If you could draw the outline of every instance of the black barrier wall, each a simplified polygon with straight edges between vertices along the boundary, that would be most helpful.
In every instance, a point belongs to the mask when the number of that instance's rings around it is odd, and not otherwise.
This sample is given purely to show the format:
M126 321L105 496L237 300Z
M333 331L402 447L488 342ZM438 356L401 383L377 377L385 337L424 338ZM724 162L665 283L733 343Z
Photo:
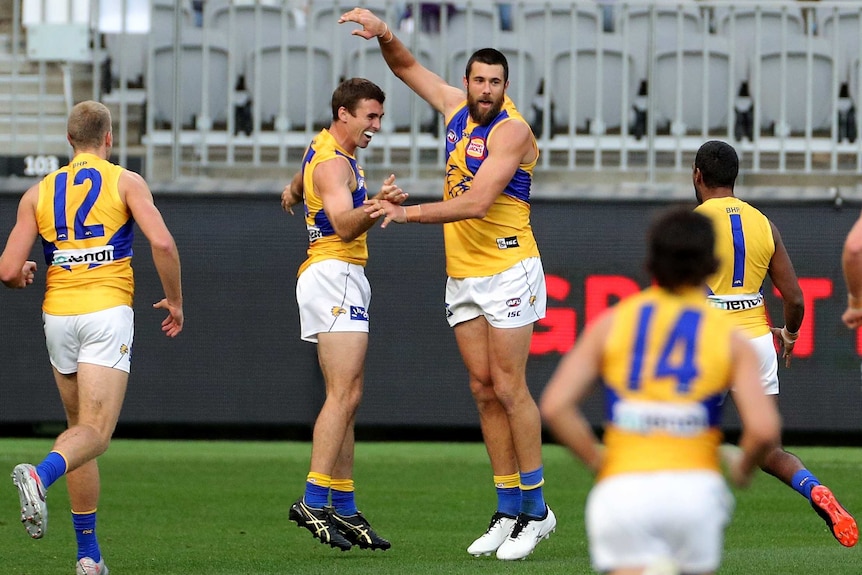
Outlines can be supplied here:
M277 194L209 197L168 195L156 200L179 245L183 266L186 328L176 340L168 340L159 329L164 313L150 308L162 295L146 241L138 231L135 248L137 330L133 349L132 376L120 424L311 425L323 400L323 389L313 344L300 341L295 296L295 272L305 256L306 236L302 217L283 214ZM478 426L465 371L444 315L443 298L445 275L441 227L408 224L370 230L371 259L366 270L373 290L365 395L356 423L363 426L454 428ZM840 266L840 252L844 237L859 214L858 205L836 209L832 204L751 202L765 211L780 229L806 294L806 316L791 369L780 366L781 404L786 431L860 432L860 342L839 322L846 296ZM549 315L536 328L528 371L530 388L537 397L564 352L591 318L625 294L647 285L643 265L645 231L654 213L670 204L655 202L537 201L533 207L533 222L548 279ZM48 365L41 328L40 305L44 281L44 264L38 244L33 253L40 267L35 285L23 291L0 289L0 424L62 421L63 415ZM0 235L4 241L14 222L17 197L0 195ZM780 301L766 284L768 310L780 318ZM592 398L589 413L594 424L601 420L598 398ZM727 427L736 426L732 412Z

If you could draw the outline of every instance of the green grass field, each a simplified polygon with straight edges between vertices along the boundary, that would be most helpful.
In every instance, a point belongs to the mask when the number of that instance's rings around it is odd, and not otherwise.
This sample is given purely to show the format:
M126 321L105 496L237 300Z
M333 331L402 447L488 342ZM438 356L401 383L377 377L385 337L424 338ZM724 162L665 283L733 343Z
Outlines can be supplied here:
M372 552L355 549L345 553L326 547L287 519L288 506L302 493L311 445L297 442L228 442L116 440L100 461L103 489L98 528L103 552L112 574L204 575L285 574L321 575L384 574L454 575L483 573L590 574L583 520L583 503L592 478L559 446L545 446L546 497L558 516L558 529L525 562L503 563L492 557L472 558L464 550L485 528L496 503L484 446L474 443L358 443L355 478L358 504L380 534L393 542L392 550ZM749 490L737 492L737 510L727 534L725 558L721 575L857 575L862 572L862 546L848 550L840 546L801 496L762 473ZM10 479L0 483L0 569L7 575L73 574L75 547L64 480L52 487L49 498L50 520L45 539L30 541L19 522L18 497ZM862 493L859 489L862 448L799 448L794 450L850 509L862 513ZM40 460L52 443L42 439L0 439L0 470L5 476L17 462Z

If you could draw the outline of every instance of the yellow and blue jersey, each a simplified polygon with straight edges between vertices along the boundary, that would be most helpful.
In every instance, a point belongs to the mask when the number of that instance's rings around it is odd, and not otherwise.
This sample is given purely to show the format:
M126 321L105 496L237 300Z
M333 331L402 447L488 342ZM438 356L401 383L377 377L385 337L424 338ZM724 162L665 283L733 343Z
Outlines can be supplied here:
M308 257L299 268L298 275L313 263L329 259L335 259L363 266L367 263L368 256L366 232L349 242L344 242L336 233L323 207L322 199L314 193L313 170L321 163L339 156L345 158L349 163L356 181L356 189L352 191L353 208L362 206L367 197L367 192L364 174L355 157L347 153L337 142L327 129L323 129L312 141L306 150L302 164L302 173L304 193L304 211L309 240Z
M131 265L134 221L119 193L118 184L123 168L89 153L75 155L69 165L47 175L40 183L36 211L36 218L47 267L43 312L53 315L75 315L94 312L122 305L133 305L134 281Z
M770 333L764 305L762 289L775 248L775 244L770 223L767 217L754 207L736 197L723 197L706 200L695 210L711 219L716 235L715 252L719 262L718 270L706 281L711 291L709 300L713 306L727 311L737 325L742 328L749 337L758 337Z
M726 315L708 305L702 289L693 288L677 295L654 285L622 301L615 307L600 366L600 374L605 395L605 459L598 478L625 473L670 470L719 470L718 448L722 438L720 423L722 399L727 389L731 371L731 333L736 327Z
M483 219L472 218L444 224L447 276L455 278L490 276L504 271L523 259L540 256L530 223L530 196L533 170L537 160L521 164L505 189L495 200ZM466 101L449 117L447 124L446 153L446 172L444 186L444 201L470 191L473 179L488 154L487 141L495 128L505 121L525 121L507 95L501 111L489 125L481 126L474 122L469 114Z

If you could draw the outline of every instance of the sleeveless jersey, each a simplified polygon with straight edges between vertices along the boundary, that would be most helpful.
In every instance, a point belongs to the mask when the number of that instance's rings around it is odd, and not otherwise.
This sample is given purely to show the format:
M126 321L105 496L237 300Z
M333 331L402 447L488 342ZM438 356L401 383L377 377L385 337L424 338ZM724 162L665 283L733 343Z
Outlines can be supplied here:
M719 470L718 448L723 437L720 426L721 404L731 372L730 347L731 332L736 328L726 314L709 306L701 289L693 288L676 295L654 285L616 305L611 327L607 335L600 371L605 395L605 459L598 479L618 474L667 470Z
M123 305L133 305L134 281L131 265L134 221L118 190L118 181L123 168L89 153L75 155L70 164L48 175L40 182L36 211L38 230L41 237L47 269L43 312L53 315L80 315Z
M540 256L530 223L530 194L533 168L537 164L535 160L529 163L520 165L512 179L482 219L473 218L444 224L447 276L455 278L490 276L504 271L523 259ZM447 157L443 200L448 200L470 191L473 178L487 156L487 142L493 130L502 123L508 121L525 121L506 95L501 112L488 126L479 126L470 118L466 101L452 114L447 123L446 153ZM506 144L498 141L497 146Z
M706 281L711 291L708 299L713 306L727 311L737 325L742 328L747 336L753 338L769 333L762 289L776 247L768 218L751 205L735 197L712 198L704 202L694 210L712 219L716 237L716 256L719 261L718 271Z
M357 185L352 194L354 208L361 206L367 197L367 192L363 170L358 164L356 159L341 148L335 139L327 129L323 129L312 141L306 150L303 160L302 173L304 192L304 209L309 241L308 256L299 269L298 276L312 263L329 259L335 259L364 266L368 260L367 234L363 233L351 242L343 242L336 233L323 208L322 200L313 191L313 171L320 163L339 156L347 159L353 172Z

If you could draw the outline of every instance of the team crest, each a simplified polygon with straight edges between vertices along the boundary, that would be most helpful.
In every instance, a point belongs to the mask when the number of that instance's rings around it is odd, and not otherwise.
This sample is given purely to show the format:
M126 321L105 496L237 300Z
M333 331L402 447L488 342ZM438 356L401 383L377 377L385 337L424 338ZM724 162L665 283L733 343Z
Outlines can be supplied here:
M531 295L529 299L529 304L530 306L534 306L535 305L536 297L535 295Z
M125 344L121 344L120 349L120 354L122 355L126 355L129 353L129 349L127 345Z
M337 306L333 306L331 309L331 314L335 317L346 314L347 312L343 307Z

